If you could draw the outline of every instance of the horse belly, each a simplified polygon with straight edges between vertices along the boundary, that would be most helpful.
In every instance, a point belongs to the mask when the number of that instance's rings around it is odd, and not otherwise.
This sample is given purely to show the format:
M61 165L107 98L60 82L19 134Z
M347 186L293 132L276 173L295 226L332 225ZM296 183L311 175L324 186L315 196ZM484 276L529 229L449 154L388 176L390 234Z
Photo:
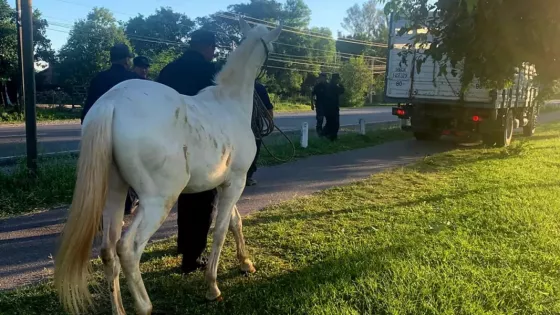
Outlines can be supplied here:
M183 192L186 193L196 193L211 190L222 184L226 179L229 173L229 168L224 161L215 158L205 159L196 159L196 162L189 163L189 180Z

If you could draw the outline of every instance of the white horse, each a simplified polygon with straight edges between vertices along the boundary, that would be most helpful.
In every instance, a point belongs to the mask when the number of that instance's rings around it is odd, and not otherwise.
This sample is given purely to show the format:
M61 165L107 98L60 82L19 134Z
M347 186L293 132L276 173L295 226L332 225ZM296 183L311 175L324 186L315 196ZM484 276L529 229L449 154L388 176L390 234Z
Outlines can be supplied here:
M88 286L90 254L93 240L102 222L103 232L101 255L110 290L113 314L125 314L120 292L119 275L121 264L138 314L151 314L152 305L143 283L139 267L140 258L149 239L160 227L180 194L206 191L218 187L217 212L211 253L205 276L209 287L205 297L210 300L219 299L221 294L216 282L219 257L229 226L233 231L242 271L255 272L254 267L245 249L240 216L235 205L244 190L247 172L256 153L255 139L251 129L254 83L257 74L282 29L281 25L271 31L261 25L252 28L240 18L240 27L245 38L241 44L229 57L225 65L215 78L216 85L209 87L192 97L181 95L167 86L146 80L131 80L120 83L102 96L91 109L83 122L82 136L75 189L68 219L63 231L60 246L55 261L54 282L64 308L71 313L80 313L92 303ZM140 203L130 226L121 238L124 203L129 186L137 192Z

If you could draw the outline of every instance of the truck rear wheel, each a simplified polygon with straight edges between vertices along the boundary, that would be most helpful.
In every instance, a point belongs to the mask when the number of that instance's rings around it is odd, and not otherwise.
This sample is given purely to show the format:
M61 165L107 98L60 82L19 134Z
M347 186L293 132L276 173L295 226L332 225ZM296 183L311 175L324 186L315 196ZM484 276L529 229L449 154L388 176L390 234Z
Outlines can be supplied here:
M536 127L537 116L535 112L535 108L532 108L529 112L528 123L527 125L523 127L523 132L524 136L529 137L533 135L534 135Z
M514 123L513 112L510 110L508 110L505 117L504 126L501 126L499 134L497 136L497 140L496 142L497 146L501 147L505 147L510 145L512 138L514 129L513 127Z
M428 132L424 131L422 132L415 132L413 133L416 140L421 141L434 141L439 139L440 138L440 134L435 132Z

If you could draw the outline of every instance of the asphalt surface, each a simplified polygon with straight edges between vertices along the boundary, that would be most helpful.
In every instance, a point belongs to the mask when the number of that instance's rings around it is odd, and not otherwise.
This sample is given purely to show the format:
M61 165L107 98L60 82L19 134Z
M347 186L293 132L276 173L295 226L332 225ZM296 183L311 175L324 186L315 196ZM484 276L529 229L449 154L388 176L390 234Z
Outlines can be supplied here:
M412 162L427 155L453 148L452 144L444 141L427 144L414 141L398 141L360 150L344 152L332 155L315 156L276 166L259 169L254 177L259 182L257 186L247 187L238 205L240 212L244 215L270 205L323 190L335 186L366 178L372 174L397 166ZM66 208L60 208L32 215L0 220L0 272L0 290L11 289L40 280L51 274L52 260L58 235L65 220ZM174 209L152 240L166 238L176 233L176 213ZM97 249L92 255L97 255Z
M39 153L50 153L64 151L78 150L80 137L80 124L72 124L48 125L39 125L37 131L39 144L38 145ZM364 119L366 123L397 121L396 116L391 116L391 107L387 106L382 106L378 107L368 107L360 109L341 110L341 117L340 121L341 125L353 125L358 124L359 119ZM25 126L0 126L0 158L14 156L25 155L26 151L25 130ZM315 126L315 113L310 111L309 112L293 113L276 113L275 122L279 128L286 131L300 129L303 122L308 122L311 128Z

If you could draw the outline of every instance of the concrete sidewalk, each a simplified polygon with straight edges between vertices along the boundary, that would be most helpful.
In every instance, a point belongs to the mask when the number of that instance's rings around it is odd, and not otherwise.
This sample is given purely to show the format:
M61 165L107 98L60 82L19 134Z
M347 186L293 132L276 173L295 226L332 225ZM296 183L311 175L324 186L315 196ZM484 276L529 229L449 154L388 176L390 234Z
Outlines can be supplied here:
M331 187L345 184L366 178L373 174L395 167L411 163L428 155L445 151L457 147L449 141L432 142L418 142L414 140L408 140L388 143L369 148L343 152L331 155L315 156L276 166L258 169L255 177L259 182L259 186L247 187L238 205L240 212L245 215L271 205L297 197L311 194ZM37 281L50 274L52 265L51 257L55 250L57 237L63 224L67 208L61 208L35 214L0 220L0 290L10 289ZM151 240L166 238L176 233L176 214L174 209L155 236ZM539 122L560 121L560 111L541 116Z

